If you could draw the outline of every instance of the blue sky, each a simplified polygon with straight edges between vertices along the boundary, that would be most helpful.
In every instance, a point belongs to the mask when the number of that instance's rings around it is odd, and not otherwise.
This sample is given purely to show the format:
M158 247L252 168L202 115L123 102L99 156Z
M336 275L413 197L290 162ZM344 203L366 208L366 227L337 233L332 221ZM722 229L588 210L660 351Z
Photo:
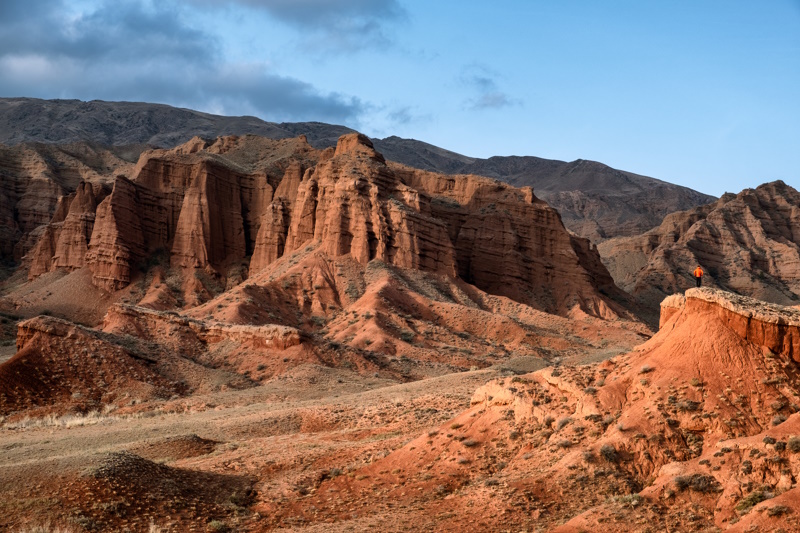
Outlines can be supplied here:
M800 173L794 160L800 144L800 0L603 0L495 0L233 0L136 1L132 0L1 0L0 11L0 96L152 101L230 115L251 114L270 121L314 120L348 125L376 138L391 135L419 139L469 156L530 155L561 160L588 159L719 195L780 178L800 189Z

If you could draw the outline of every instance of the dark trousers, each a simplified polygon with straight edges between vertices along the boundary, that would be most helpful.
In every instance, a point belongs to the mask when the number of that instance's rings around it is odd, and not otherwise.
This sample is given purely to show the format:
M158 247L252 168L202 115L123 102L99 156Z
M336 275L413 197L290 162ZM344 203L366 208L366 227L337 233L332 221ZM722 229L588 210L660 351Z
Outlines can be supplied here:
M702 276L698 276L694 279L696 279L696 287L701 287L702 281Z

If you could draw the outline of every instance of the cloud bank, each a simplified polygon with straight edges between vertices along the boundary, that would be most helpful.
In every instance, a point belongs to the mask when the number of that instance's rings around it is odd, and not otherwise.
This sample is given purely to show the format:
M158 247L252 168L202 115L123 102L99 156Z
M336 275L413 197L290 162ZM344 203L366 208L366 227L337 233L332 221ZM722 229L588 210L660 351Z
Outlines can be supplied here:
M224 114L253 114L269 120L282 121L318 120L356 125L368 106L357 98L334 93L323 93L309 83L273 72L264 62L231 63L223 57L220 44L213 35L190 26L182 19L177 4L166 2L122 2L104 0L82 11L63 0L2 0L0 6L0 95L37 97L143 101L164 103ZM240 0L258 7L270 6L287 19L300 14L297 4L333 4L346 2L305 1L267 2Z

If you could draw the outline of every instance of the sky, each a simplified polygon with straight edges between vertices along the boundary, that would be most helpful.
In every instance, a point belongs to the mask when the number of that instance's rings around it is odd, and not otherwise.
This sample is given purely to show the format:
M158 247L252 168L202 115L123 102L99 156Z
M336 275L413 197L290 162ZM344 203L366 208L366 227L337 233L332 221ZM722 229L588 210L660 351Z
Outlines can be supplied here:
M800 189L800 171L796 159L800 146L800 0L493 0L0 0L0 96L156 102L225 115L253 115L272 122L317 121L346 125L374 137L398 136L417 139L472 157L527 155L567 161L590 159L621 169L679 184L716 196L779 179Z

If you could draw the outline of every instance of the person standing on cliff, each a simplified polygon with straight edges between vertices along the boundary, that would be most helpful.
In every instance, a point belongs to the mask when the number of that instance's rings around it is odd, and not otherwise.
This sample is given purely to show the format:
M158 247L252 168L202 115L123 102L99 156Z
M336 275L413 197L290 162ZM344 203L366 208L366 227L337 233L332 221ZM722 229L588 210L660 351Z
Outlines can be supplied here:
M694 271L693 274L695 278L696 282L696 287L701 287L702 283L702 278L704 274L703 269L698 265Z

